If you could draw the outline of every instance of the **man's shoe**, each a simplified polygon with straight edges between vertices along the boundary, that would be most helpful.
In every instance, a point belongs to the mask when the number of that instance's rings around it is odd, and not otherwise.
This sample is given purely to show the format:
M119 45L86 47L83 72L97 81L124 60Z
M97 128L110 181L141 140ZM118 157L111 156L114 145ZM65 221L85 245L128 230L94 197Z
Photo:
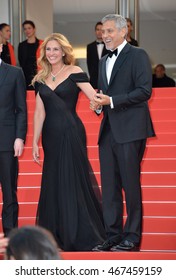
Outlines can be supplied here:
M106 251L110 251L111 248L116 245L120 242L121 242L122 239L120 235L118 236L117 236L111 239L109 239L104 242L103 243L96 246L91 250L97 252Z
M118 251L139 251L139 244L137 244L133 242L127 240L123 240L123 241L119 243L119 244L112 247L111 246L111 251L115 252Z

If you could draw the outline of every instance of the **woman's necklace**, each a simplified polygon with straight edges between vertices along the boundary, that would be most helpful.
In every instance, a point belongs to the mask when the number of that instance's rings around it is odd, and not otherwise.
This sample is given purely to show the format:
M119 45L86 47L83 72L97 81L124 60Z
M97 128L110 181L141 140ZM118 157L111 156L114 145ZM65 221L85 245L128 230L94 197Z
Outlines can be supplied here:
M51 72L52 79L53 83L55 81L58 74L62 71L65 66L65 63L62 67L55 75Z

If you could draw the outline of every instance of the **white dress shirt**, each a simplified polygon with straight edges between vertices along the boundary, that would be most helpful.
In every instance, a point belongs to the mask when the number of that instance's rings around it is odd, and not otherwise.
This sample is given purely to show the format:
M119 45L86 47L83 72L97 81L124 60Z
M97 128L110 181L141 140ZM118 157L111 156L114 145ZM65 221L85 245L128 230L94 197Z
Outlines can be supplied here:
M100 60L102 56L102 52L104 47L104 44L103 43L99 43L98 45L97 43L97 49L99 60Z
M117 56L113 54L112 57L108 57L106 61L106 72L108 84L109 84L109 83L111 76L112 71L117 58L122 50L125 46L127 43L127 42L125 39L122 44L118 46L118 51ZM112 97L110 97L110 106L112 110L114 107Z

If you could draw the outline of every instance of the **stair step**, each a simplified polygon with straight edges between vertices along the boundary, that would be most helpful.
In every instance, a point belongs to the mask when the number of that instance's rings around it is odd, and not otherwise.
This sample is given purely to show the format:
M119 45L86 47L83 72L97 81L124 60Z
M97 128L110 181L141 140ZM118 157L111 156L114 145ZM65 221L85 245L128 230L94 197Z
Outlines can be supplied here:
M147 202L157 202L155 203L162 202L175 202L176 198L176 185L175 187L163 186L165 187L153 186L146 187L148 186L142 186L142 197L143 201ZM18 201L22 203L33 202L38 202L40 190L40 185L36 186L24 186L18 187ZM0 190L0 201L2 201L2 193ZM101 193L101 186L99 186L99 190ZM97 193L96 191L96 187L94 187L95 192ZM124 200L125 202L125 197Z
M166 252L162 250L154 252L152 251L128 252L129 253L116 252L62 252L58 252L63 260L99 260L97 261L106 260L155 260L175 260L176 258L176 253L174 252ZM0 253L0 260L4 260L4 255Z
M157 132L157 133L156 137L154 137L148 138L147 143L149 145L175 145L176 143L176 132Z
M168 172L142 172L141 177L141 181L142 185L147 185L158 186L156 185L163 186L175 186L176 182L176 173Z
M176 172L176 158L174 159L159 159L155 158L153 159L143 159L141 166L142 173L143 172ZM41 165L39 165L31 159L32 160L22 160L22 158L19 162L19 171L20 173L24 173L28 172L30 173L37 172L35 173L42 172L42 168L43 160L41 159L40 161ZM100 168L100 164L99 159L90 159L90 162L94 172L99 172Z
M170 159L163 159L158 158L150 159L144 158L142 162L142 171L147 172L176 172L176 158Z
M174 145L153 145L153 146L148 144L146 148L145 154L144 157L146 159L150 158L154 159L152 158L172 159L176 158L176 144ZM87 147L88 155L89 159L98 159L99 157L98 148L97 144L96 146L89 146ZM20 160L28 160L32 159L32 147L26 146L25 145L23 154L20 158ZM43 159L43 150L41 146L40 147L40 158Z
M169 108L165 109L156 109L150 110L152 119L153 119L156 121L169 121L176 120L176 116L175 112L176 108L168 109ZM80 117L83 122L83 123L87 121L92 122L101 121L103 116L101 113L101 116L98 116L88 108L87 109L86 111L84 108L84 111L80 110L78 112L79 117ZM34 112L32 111L28 111L28 122L31 123L33 122Z
M175 145L176 143L176 132L166 133L160 133L158 132L156 137L154 137L148 138L147 143L147 145ZM97 145L98 137L98 132L100 131L94 131L94 133L91 133L87 134L87 144L88 146L92 146ZM26 140L25 147L32 147L32 140L33 136L32 132L31 134L28 134ZM41 140L40 138L39 145L41 145Z
M175 186L176 184L176 173L168 172L167 173L161 172L155 172L157 173L151 172L142 172L141 177L141 181L142 185L162 186ZM41 181L41 172L37 173L36 172L32 173L27 172L25 173L19 173L18 184L18 186L39 186ZM101 185L100 180L100 172L95 172L95 175L97 179L99 185Z
M61 252L61 255L64 260L175 260L176 258L176 252L165 252L162 250L159 252L151 252L153 251L145 252L142 251L138 252L130 252L126 253L118 252Z
M24 187L29 186L40 186L41 184L41 172L37 173L19 173L18 181L18 185L20 188L20 186Z
M154 126L156 135L158 135L158 133L174 133L176 130L176 120L171 120L173 121L168 120L170 121L153 121ZM84 122L85 127L87 135L88 134L98 134L100 126L100 121L96 121L92 122L93 121L89 121L89 117L88 120ZM29 135L33 135L33 123L28 123L28 133Z
M148 102L150 110L155 109L159 109L157 108L164 109L175 109L176 107L176 98L175 96L173 97L166 97L154 99L154 97Z
M176 120L176 115L175 113L176 107L172 109L166 108L168 109L153 109L153 110L151 109L150 111L152 119L152 120L159 121L169 121Z
M162 216L168 217L166 216L175 217L176 209L176 202L161 202L144 201L143 204L143 215L146 216L157 216L164 217ZM21 203L20 201L19 206L19 217L23 217L30 216L32 217L36 215L37 206L38 202L25 202ZM124 204L124 214L126 217L125 202ZM2 203L0 203L0 211L2 211Z
M176 231L176 217L145 217L144 215L143 220L143 233L173 233L173 235ZM25 217L19 217L18 221L19 227L23 226L24 225L35 225L36 219L35 215L32 217L29 215ZM0 233L2 230L1 225L1 221L2 221L0 218ZM124 220L125 222L125 217Z

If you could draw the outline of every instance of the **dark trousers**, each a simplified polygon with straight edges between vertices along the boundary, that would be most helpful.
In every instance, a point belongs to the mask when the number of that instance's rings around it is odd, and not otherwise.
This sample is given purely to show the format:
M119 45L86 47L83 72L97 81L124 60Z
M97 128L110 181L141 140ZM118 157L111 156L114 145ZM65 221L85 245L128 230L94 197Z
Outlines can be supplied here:
M18 166L18 158L14 156L14 152L1 152L0 150L0 179L2 191L3 204L2 211L2 223L4 234L7 236L11 229L18 226L18 209L17 192L17 188Z
M133 242L139 243L141 238L142 216L142 201L141 194L140 171L140 165L145 149L146 143L146 139L120 144L115 142L108 121L99 142L99 152L101 172L102 194L102 198L103 214L107 236L107 239L111 238L116 235L121 234L125 238ZM127 218L123 227L123 204L122 189L124 190L126 203Z

